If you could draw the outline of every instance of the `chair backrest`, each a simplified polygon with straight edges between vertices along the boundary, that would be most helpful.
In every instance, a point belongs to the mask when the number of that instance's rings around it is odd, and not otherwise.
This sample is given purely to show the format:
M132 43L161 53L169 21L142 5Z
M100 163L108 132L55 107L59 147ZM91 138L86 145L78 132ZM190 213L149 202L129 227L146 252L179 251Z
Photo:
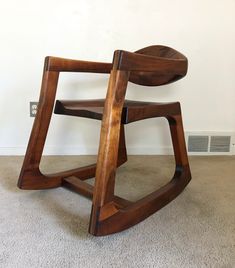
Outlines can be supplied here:
M186 75L187 71L188 64L187 59L184 55L177 51L167 46L155 45L156 46L151 46L138 50L133 53L122 51L124 54L122 58L122 62L120 64L120 69L130 69L130 74L129 81L136 84L148 86L157 86L166 84L171 83L175 81L180 79Z

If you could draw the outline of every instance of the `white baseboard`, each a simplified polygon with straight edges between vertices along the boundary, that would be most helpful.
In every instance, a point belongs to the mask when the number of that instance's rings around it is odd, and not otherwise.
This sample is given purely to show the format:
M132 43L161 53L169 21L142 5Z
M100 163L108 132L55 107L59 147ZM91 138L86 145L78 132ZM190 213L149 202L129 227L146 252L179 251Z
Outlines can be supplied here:
M98 149L97 147L72 146L47 146L44 151L43 155L97 155ZM172 155L173 151L172 147L168 146L163 146L159 147L153 146L149 147L145 146L130 146L132 147L127 147L128 154L131 155ZM12 156L16 155L18 156L25 155L26 149L27 148L23 146L20 146L16 147L0 147L0 156ZM190 155L229 155L226 153L187 153ZM233 151L229 153L230 156L231 155L235 155L235 151L233 148Z
M43 155L97 155L98 149L97 147L92 147L74 146L46 146ZM128 152L128 154L135 155L172 155L173 151L171 147L164 146L160 147L156 147L152 146L151 147L141 146L133 146L127 148ZM0 147L0 155L24 155L26 151L26 147L22 146L18 146L20 147Z

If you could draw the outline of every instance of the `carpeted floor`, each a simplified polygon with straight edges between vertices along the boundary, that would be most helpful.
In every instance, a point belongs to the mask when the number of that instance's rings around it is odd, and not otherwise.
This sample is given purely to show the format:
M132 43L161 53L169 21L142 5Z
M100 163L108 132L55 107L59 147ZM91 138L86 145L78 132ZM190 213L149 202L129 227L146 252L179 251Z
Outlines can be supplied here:
M91 203L88 199L62 188L40 191L29 191L19 190L16 185L23 157L0 157L0 268L16 268L41 267L56 268L79 267L83 268L90 267L120 267L124 268L133 267L181 267L219 267L230 268L235 267L235 157L219 157L191 157L190 160L193 179L183 193L171 203L141 223L123 232L105 237L94 237L87 233ZM117 185L117 193L131 200L136 200L167 182L168 178L172 175L174 162L172 156L130 156L128 162L118 170ZM42 166L42 170L51 171L66 168L76 167L76 162L81 165L93 162L94 157L76 157L45 157Z

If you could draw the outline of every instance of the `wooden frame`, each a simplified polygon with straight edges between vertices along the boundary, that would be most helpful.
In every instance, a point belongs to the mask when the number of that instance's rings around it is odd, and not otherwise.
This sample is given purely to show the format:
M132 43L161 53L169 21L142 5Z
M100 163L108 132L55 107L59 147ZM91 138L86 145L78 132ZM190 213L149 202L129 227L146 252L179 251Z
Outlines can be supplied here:
M172 82L183 77L187 71L187 59L181 54L169 48L160 46L153 46L141 50L136 53L115 50L113 64L71 60L52 57L47 57L45 60L41 91L38 110L34 123L24 161L19 178L18 185L21 189L45 189L63 186L71 189L93 199L90 221L89 232L94 235L105 235L121 231L141 221L170 202L183 190L190 180L191 176L185 144L181 113L179 103L167 104L163 106L156 104L152 107L147 107L141 110L138 106L129 116L130 122L156 116L165 116L169 123L174 151L176 166L174 177L168 184L134 203L114 195L115 179L116 168L127 161L124 127L122 120L122 114L126 90L128 81L143 85L158 85ZM58 80L60 72L85 72L110 73L109 83L103 111L98 157L97 164L49 175L42 174L39 168L46 137L52 114L55 100ZM87 178L96 177L94 187L84 182ZM161 55L161 51L165 55L169 53L170 57L155 56L154 52Z

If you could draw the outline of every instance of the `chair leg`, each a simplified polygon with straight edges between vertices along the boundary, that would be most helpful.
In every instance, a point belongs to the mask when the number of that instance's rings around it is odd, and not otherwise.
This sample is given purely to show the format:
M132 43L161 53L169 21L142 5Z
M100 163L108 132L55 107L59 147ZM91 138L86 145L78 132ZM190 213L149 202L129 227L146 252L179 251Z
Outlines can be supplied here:
M38 109L31 134L26 153L21 171L18 182L18 187L22 189L39 189L56 187L61 184L61 179L57 177L47 178L40 172L39 167L40 162L47 133L52 113L53 107L56 91L59 75L59 73L57 72L44 71ZM45 61L45 67L47 64Z
M184 137L184 134L181 115L179 111L179 114L175 115L166 116L169 122L176 163L175 173L171 181L164 186L143 198L134 203L132 203L122 207L117 207L111 198L105 201L105 194L103 197L103 203L96 203L95 197L93 200L93 205L90 223L90 227L89 232L94 235L99 236L115 233L126 229L138 223L166 205L179 195L187 185L191 179L191 175L188 160ZM106 184L106 188L99 185L98 189L102 192L109 193L109 185L110 179ZM110 170L107 165L106 167L112 172L109 173L111 178L115 172L114 168ZM103 179L99 177L96 177L96 179ZM113 190L113 184L111 186ZM105 168L104 164L103 168ZM113 191L111 195L112 197Z
M176 170L184 170L188 175L189 182L191 178L191 174L190 171L188 158L185 141L183 125L182 119L181 112L179 114L170 116L167 117L169 123L172 141L176 166Z
M127 154L125 138L125 134L124 125L122 124L121 123L120 130L119 146L118 151L118 162L117 166L119 166L126 162L127 160Z
M118 154L123 155L123 160L126 161L126 151L124 143L118 151L118 146L120 139L124 141L126 140L122 136L124 133L124 128L121 124L121 116L129 74L128 72L124 71L113 70L110 77L106 100L104 108L101 131L96 174L92 208L90 220L89 232L92 234L97 235L99 222L104 218L114 214L117 210L114 200L114 190L116 170L118 161Z

